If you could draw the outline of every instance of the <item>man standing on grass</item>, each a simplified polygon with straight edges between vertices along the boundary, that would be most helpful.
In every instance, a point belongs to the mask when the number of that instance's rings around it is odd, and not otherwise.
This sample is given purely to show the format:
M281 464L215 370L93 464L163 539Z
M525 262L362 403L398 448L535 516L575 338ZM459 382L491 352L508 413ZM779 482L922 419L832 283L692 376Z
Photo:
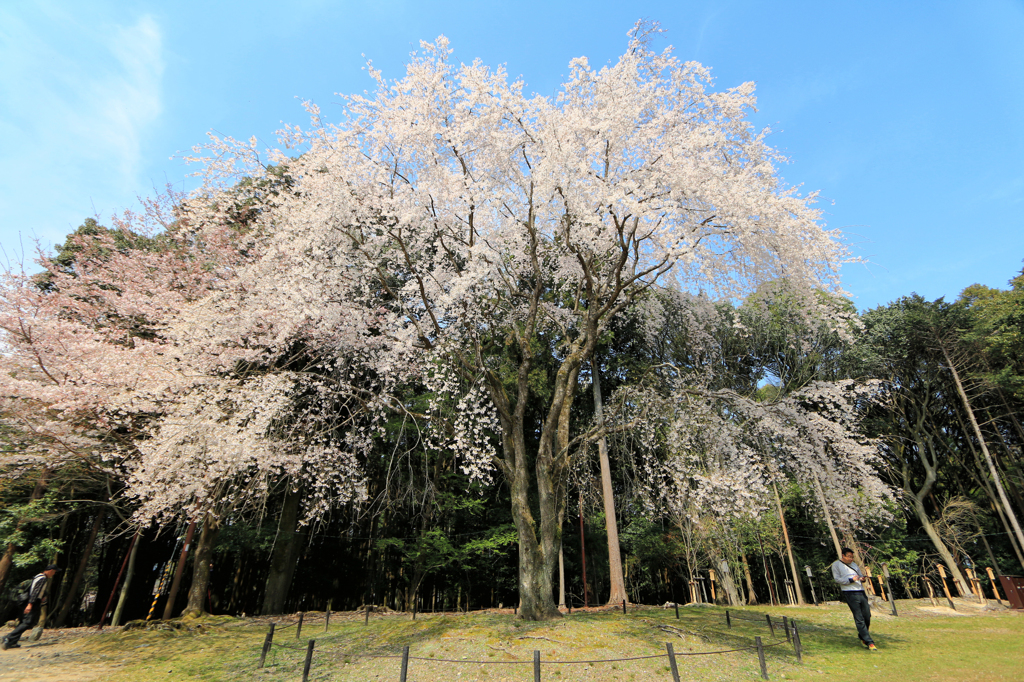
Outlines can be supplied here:
M831 569L834 580L840 587L841 593L852 612L860 641L871 651L878 650L869 632L871 616L869 603L862 584L865 579L859 566L855 563L853 550L848 548L841 548L841 558L831 565Z
M19 640L22 634L36 625L39 619L41 608L46 599L46 588L49 580L61 570L56 564L49 564L44 571L34 577L28 590L26 604L22 612L20 623L5 637L0 642L0 649L6 650L10 648L20 648Z

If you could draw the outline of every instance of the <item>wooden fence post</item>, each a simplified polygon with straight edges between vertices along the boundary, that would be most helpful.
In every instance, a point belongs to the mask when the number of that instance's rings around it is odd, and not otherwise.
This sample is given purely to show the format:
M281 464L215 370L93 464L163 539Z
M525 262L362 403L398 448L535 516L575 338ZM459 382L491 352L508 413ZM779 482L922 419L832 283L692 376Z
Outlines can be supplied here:
M534 650L534 678L535 682L541 682L541 663L540 654L539 650Z
M299 612L299 618L297 626L296 635L296 639L299 639L301 636L301 631L304 619L304 612Z
M271 622L263 646L258 665L258 669L262 669L264 666L266 656L271 647L275 628L275 623Z
M326 611L325 618L325 626L324 631L326 632L328 631L331 612L330 604L329 604Z
M679 607L677 602L674 602L675 614L676 620L680 619L679 612Z
M368 625L368 623L370 612L370 608L371 608L369 604L368 603L365 607L365 616L364 625Z
M788 618L785 616L783 616L782 619L783 626L786 634L786 638L787 642L791 642L791 635L788 624Z
M680 679L677 664L672 643L667 641L666 645L668 658L673 679L673 682L680 682Z
M761 677L765 680L769 680L764 653L763 645L761 639L758 635L755 639L755 643L757 650L760 667Z
M727 627L732 628L731 621L729 610L726 610L725 613Z
M766 620L768 625L770 629L771 636L773 637L775 636L774 627L771 618L769 614L766 614Z
M407 682L408 667L409 655L409 651L410 647L408 645L403 647L400 682Z
M302 682L308 682L309 674L311 666L313 652L315 643L315 639L311 639L308 643L306 655L303 670Z
M802 663L802 644L795 619L789 623L791 624L792 629L794 649L798 662Z

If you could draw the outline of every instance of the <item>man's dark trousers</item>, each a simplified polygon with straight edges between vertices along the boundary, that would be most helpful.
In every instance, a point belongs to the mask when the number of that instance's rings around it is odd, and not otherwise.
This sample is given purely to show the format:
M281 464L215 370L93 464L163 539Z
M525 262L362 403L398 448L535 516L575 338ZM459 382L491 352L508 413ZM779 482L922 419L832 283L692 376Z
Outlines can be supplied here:
M40 606L36 603L30 612L22 615L20 623L5 638L9 646L17 644L22 634L35 626L39 619Z
M849 607L852 612L858 633L859 638L866 644L874 643L869 631L871 616L871 608L867 596L863 590L857 590L853 591L843 591L843 594Z

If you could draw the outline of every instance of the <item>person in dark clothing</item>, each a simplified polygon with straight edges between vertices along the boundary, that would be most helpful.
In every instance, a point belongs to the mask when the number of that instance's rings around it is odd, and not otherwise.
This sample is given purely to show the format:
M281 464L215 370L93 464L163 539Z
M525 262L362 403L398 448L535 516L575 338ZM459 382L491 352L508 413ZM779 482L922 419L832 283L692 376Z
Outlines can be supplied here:
M865 578L860 568L854 561L854 554L851 548L842 548L841 559L833 563L831 567L833 578L840 587L844 599L847 603L853 615L859 638L863 645L872 651L878 650L869 632L871 616L871 608L862 584Z
M19 640L23 633L31 629L38 623L42 606L46 603L46 588L50 579L61 570L57 565L51 564L33 578L28 593L28 598L22 613L21 620L14 630L0 641L0 649L4 650L20 647Z

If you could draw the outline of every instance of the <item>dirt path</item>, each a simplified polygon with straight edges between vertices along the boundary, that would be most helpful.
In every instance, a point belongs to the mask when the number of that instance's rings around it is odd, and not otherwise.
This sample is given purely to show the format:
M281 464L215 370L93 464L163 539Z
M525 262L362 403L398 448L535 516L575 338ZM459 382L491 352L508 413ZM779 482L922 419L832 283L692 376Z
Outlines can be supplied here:
M19 648L0 651L0 682L96 682L117 667L116 663L97 660L95 655L84 650L82 641L88 632L84 627L57 631L45 631L39 641L33 642L23 638Z

